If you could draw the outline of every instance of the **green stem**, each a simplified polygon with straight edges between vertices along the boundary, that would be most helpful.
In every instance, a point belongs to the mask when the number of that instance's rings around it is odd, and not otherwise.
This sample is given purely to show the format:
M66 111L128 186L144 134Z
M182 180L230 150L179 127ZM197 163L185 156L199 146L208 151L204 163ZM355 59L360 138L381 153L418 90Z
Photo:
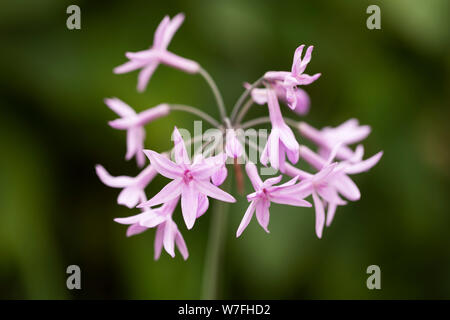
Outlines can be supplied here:
M221 117L223 120L227 118L225 105L221 94L215 82L208 72L204 69L200 68L199 72L200 74L206 81L210 87L212 91L216 101Z
M205 261L205 265L203 277L203 284L201 298L205 300L213 300L219 298L219 283L220 267L224 251L225 245L228 203L216 200L214 203L214 209L212 213ZM228 189L228 183L226 182L225 189Z

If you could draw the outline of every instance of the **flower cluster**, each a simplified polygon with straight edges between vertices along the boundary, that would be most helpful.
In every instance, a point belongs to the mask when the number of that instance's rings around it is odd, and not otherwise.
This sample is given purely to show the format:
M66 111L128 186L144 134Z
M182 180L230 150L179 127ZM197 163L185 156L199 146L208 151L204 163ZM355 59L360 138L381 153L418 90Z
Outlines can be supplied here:
M102 182L108 186L122 189L116 202L129 208L138 208L142 211L134 216L114 219L118 223L128 225L127 236L138 234L150 228L156 228L155 247L155 259L159 258L163 247L173 258L177 247L184 259L188 257L187 246L172 216L180 201L183 220L188 230L192 229L197 219L208 210L210 198L226 202L236 202L235 198L220 187L227 178L229 163L235 167L237 184L243 182L239 179L241 159L245 162L245 171L254 189L247 197L249 205L236 232L237 238L243 233L254 215L260 226L267 232L270 218L269 207L273 203L302 207L315 207L315 228L318 238L322 237L324 226L330 226L337 208L360 198L360 191L349 175L367 171L381 159L382 151L364 160L364 149L362 144L352 147L367 137L371 130L369 126L359 124L358 120L351 119L336 127L317 129L303 121L297 121L283 116L280 102L299 115L304 115L310 110L310 98L302 87L316 81L321 74L308 75L304 72L311 59L313 47L309 46L303 56L304 44L295 50L291 71L269 71L252 84L245 84L246 89L235 105L229 118L218 88L211 77L197 62L181 57L167 50L169 43L184 19L184 15L178 14L172 19L166 16L156 30L152 46L148 50L125 54L129 61L114 69L114 73L124 73L139 69L138 91L144 90L158 65L163 64L190 73L199 73L211 87L222 117L218 121L199 109L189 106L164 103L139 113L117 98L106 99L105 104L121 118L108 122L112 128L127 131L127 150L125 158L129 160L134 156L139 167L144 166L146 156L151 163L135 177L121 176L113 177L100 165L96 165L96 172ZM225 141L214 148L214 152L197 152L191 155L187 151L198 137L185 141L176 126L172 133L173 149L165 152L144 149L145 125L159 118L166 116L173 111L189 112L206 121L218 130L220 138ZM267 123L271 124L270 134L264 144L260 146L241 135L242 131ZM145 189L158 173L170 180L158 193L147 199ZM248 110L253 104L267 105L269 117L258 118L242 122ZM263 181L258 172L258 161L265 167L269 167L282 174ZM309 172L294 166L302 157L315 171ZM316 152L298 142L298 137L304 138L317 146ZM260 152L260 157L250 160L246 147ZM291 177L289 181L280 183L285 176Z

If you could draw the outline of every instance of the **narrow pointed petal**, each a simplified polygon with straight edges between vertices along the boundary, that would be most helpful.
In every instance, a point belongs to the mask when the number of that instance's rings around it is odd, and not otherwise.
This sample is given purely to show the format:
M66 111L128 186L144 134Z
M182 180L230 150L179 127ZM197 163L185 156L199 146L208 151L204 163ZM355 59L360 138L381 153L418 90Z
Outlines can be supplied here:
M133 116L136 114L134 110L131 107L121 100L117 98L106 98L105 100L104 98L104 103L113 111L118 115L122 117L126 117Z
M328 227L330 226L333 220L337 206L335 203L329 203L328 206L327 216L326 225Z
M163 242L164 248L169 255L173 257L175 257L174 247L175 243L175 237L177 229L176 225L173 221L169 219L164 225L164 235Z
M226 202L230 202L232 203L236 202L235 198L226 192L215 186L209 182L207 181L195 180L195 186L199 192L203 194L212 198Z
M198 218L204 214L207 210L209 206L209 201L207 196L200 194L199 193L198 200L198 204L197 215L196 217Z
M183 181L180 179L176 179L167 184L163 189L152 198L149 200L140 204L137 206L138 208L149 207L157 205L163 203L165 203L178 197L181 193Z
M266 200L260 200L262 201L257 201L256 206L256 215L258 222L263 229L268 233L269 233L268 227L270 215L269 210L270 205L270 201Z
M225 180L227 176L228 171L225 165L223 165L211 176L211 180L214 185L216 186L220 186Z
M129 226L127 230L126 236L129 237L142 233L147 230L147 228L142 226L138 224L134 224L130 226Z
M177 230L176 236L175 237L175 241L176 245L182 256L184 260L188 260L187 259L189 256L188 250L184 239L181 233Z
M147 216L153 212L150 209L149 211L143 212L139 214L123 218L115 218L114 221L121 224L130 225L138 223Z
M252 217L256 207L256 202L258 201L252 201L249 206L245 213L243 218L238 228L236 235L236 237L239 237L246 228L251 220Z
M172 67L188 73L197 73L200 69L200 67L198 63L192 60L187 59L168 51L165 51L160 54L160 61L163 63Z
M333 179L333 184L343 196L352 201L356 201L360 199L361 195L359 190L355 183L346 175L345 174L341 174L335 179Z
M195 190L194 183L192 182L189 184L183 184L182 188L181 203L182 212L184 220L188 229L192 228L195 222L197 216L198 204L198 198L199 194L197 190Z
M250 161L246 163L245 169L246 167L246 172L255 190L259 190L263 185L263 183L258 173L256 165L252 162Z
M175 179L181 177L183 174L183 169L179 166L166 157L151 150L144 150L145 155L148 157L153 167L162 175L170 179Z
M321 236L322 238L323 227L324 229L325 216L323 204L316 193L314 192L313 191L312 195L314 203L316 215L315 216L315 224L316 234L320 240Z
M96 165L95 169L97 175L102 182L106 185L110 187L117 188L121 188L126 187L132 184L133 184L134 180L133 178L126 176L120 176L114 177L110 175L104 167L100 165Z
M273 197L272 196L270 200L275 203L295 206L302 207L312 207L311 203L305 200L300 198L299 196L293 195L281 195L279 196Z
M135 187L127 187L129 188L124 188L120 193L118 197L117 202L118 204L123 205L129 208L133 208L137 205L140 200L142 196L146 196L143 190L139 188Z
M154 259L157 260L158 260L161 254L162 249L163 245L164 233L164 228L165 228L164 224L162 224L157 227L154 243Z
M177 127L175 127L173 132L172 135L172 139L174 142L174 154L175 162L178 164L184 164L186 165L191 163L188 155L184 141Z
M159 64L159 60L154 60L156 61L152 61L147 65L140 71L138 76L137 91L139 92L143 92L147 86L149 82L151 77L155 71Z
M183 13L179 13L174 17L172 19L165 30L160 44L163 48L167 48L171 40L176 32L184 21L185 17Z
M355 174L367 171L377 164L381 158L383 154L383 151L378 152L378 153L366 160L356 163L345 168L345 173L350 174Z
M163 42L164 40L164 36L166 32L167 28L170 23L170 18L167 14L160 23L157 28L154 35L153 43L153 47L158 48L162 47Z

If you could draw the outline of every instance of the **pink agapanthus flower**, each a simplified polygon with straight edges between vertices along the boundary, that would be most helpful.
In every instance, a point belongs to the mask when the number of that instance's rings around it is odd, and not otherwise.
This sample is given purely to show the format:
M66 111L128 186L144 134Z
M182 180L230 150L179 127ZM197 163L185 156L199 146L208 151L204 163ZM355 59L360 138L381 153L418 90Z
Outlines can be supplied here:
M115 68L114 72L118 74L130 72L138 69L142 69L139 74L138 85L137 87L138 91L144 91L152 75L160 63L170 66L189 73L195 73L199 71L200 67L197 62L181 57L167 50L167 48L172 38L184 20L184 14L179 13L172 20L166 15L159 25L155 33L153 44L149 49L141 51L135 53L127 52L126 57L131 60Z
M175 162L171 161L155 151L149 150L144 151L154 168L162 175L173 180L151 199L139 205L138 207L147 207L156 205L167 202L181 195L181 205L183 217L188 229L192 228L197 217L198 199L201 195L210 197L227 202L235 202L236 199L210 182L211 175L217 170L217 166L222 165L226 158L225 154L220 154L211 158L206 160L202 157L196 157L192 163L189 158L182 138L176 126L173 133L173 137L175 148Z
M145 157L142 150L144 148L145 132L144 126L152 121L169 114L171 108L166 104L162 104L139 113L137 113L128 105L119 99L115 98L110 99L105 99L105 104L112 110L120 116L122 117L120 118L109 122L109 125L113 128L127 131L127 150L125 158L129 160L135 155L139 167L143 166L145 162Z
M175 257L175 245L177 246L185 261L189 256L186 244L176 224L172 219L172 215L179 201L179 197L177 197L155 209L149 208L145 208L142 213L130 217L113 219L118 223L128 225L127 236L132 236L143 232L150 228L157 228L154 245L154 255L155 261L159 259L163 247L170 256Z
M285 157L287 156L290 162L295 164L299 158L299 145L292 131L284 121L281 113L279 104L274 90L267 90L269 115L271 121L272 127L266 146L262 152L260 160L262 164L267 165L268 161L273 168L278 169L283 167L285 162Z
M319 78L321 74L319 73L312 76L303 73L310 61L313 48L313 46L308 47L303 60L301 56L305 45L300 45L295 52L291 72L279 71L269 71L263 76L266 80L274 82L285 89L286 93L286 100L289 107L293 110L296 108L298 96L297 91L298 90L297 86L310 84Z
M136 177L122 176L114 177L109 174L104 167L100 165L96 165L95 169L98 176L102 182L106 185L110 187L123 189L120 193L117 200L118 204L126 206L129 208L133 208L134 207L145 198L145 189L147 186L157 174L157 171L150 165L143 170Z
M360 126L357 119L350 119L335 128L330 127L326 127L319 131L305 122L301 122L298 127L301 134L306 138L317 144L319 147L319 154L323 157L328 157L331 151L336 145L341 144L336 157L342 160L349 160L358 161L359 159L358 153L356 153L350 148L347 146L361 141L367 137L370 134L371 130L370 126L366 125Z
M268 227L270 215L269 210L271 202L303 207L311 207L310 203L297 195L290 195L285 193L285 189L294 185L297 181L297 177L295 177L289 181L279 186L273 186L281 181L282 177L281 175L277 177L267 179L263 182L259 176L255 164L249 161L246 165L246 171L255 191L255 192L246 196L250 204L237 230L236 236L239 237L248 225L255 211L257 220L261 227L268 233Z

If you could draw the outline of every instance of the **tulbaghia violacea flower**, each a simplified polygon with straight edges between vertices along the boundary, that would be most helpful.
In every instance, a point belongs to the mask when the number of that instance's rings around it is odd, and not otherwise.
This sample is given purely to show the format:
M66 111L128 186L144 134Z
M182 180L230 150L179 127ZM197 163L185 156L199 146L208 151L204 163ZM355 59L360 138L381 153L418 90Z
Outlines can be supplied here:
M270 215L269 210L271 202L303 207L309 207L312 205L307 201L295 194L286 194L284 190L296 184L297 176L285 183L277 186L273 186L282 180L282 175L268 179L263 182L258 174L256 166L251 162L246 163L246 171L255 191L255 192L246 196L250 204L241 222L237 231L236 236L239 237L248 225L255 211L257 220L261 227L269 234L268 227Z
M228 157L233 158L233 159L241 157L243 153L243 148L241 143L238 138L234 129L228 129L226 133L226 140L225 151Z
M158 261L163 247L170 256L175 257L175 252L174 247L177 246L185 261L188 257L188 250L185 242L176 224L172 219L172 215L179 201L179 197L177 197L155 209L149 208L145 208L142 213L130 217L113 219L120 224L130 225L127 230L127 236L135 235L143 232L150 228L157 228L154 244L154 259Z
M371 130L370 126L364 125L360 126L357 119L350 119L339 126L334 128L330 127L326 127L319 131L305 122L299 123L298 127L301 134L306 138L319 146L319 154L323 157L328 157L331 151L336 145L341 144L336 157L341 160L345 160L356 161L360 160L359 158L352 149L347 146L361 141L367 137L370 134Z
M145 162L145 157L142 150L143 150L145 137L145 131L144 126L152 121L169 114L170 110L169 106L166 104L161 104L157 106L138 113L137 113L129 106L121 100L116 98L105 99L105 104L112 110L122 118L120 118L109 122L109 125L113 128L127 131L127 150L125 158L129 160L135 155L139 167L143 166Z
M154 151L150 150L144 151L154 168L162 175L173 180L151 199L139 205L138 207L147 207L156 205L167 202L181 195L181 205L183 217L188 229L192 228L197 217L198 199L200 195L211 197L226 202L236 202L235 198L226 192L218 188L209 181L213 173L217 170L217 166L222 165L226 157L223 153L206 160L201 157L197 157L194 162L190 161L182 138L176 126L173 134L173 138L176 150L175 155L175 163Z
M267 143L261 155L260 162L266 166L269 160L271 166L276 169L283 168L286 155L291 163L297 163L299 156L299 145L292 131L284 121L281 113L279 104L274 90L267 90L269 115L272 126L272 129L268 138Z
M305 115L308 113L310 106L310 100L309 96L306 91L298 87L295 91L296 97L296 101L294 106L293 111L300 115ZM254 102L260 105L263 105L267 103L267 88L255 88L251 91L251 95ZM275 91L279 100L288 105L288 101L286 99L286 90L283 86L276 83L273 84L273 88ZM247 82L244 86L248 89L250 86Z
M142 69L139 74L138 85L138 91L144 91L152 75L160 63L170 66L189 73L195 73L199 71L199 66L197 62L181 57L167 50L167 48L172 38L184 20L184 15L180 13L170 20L169 16L165 16L159 25L155 33L153 44L149 49L133 53L131 52L126 52L126 57L131 60L115 68L114 72L118 74L130 72L138 69Z
M266 80L274 82L275 84L284 88L286 93L286 100L289 106L293 111L297 105L297 86L310 84L319 78L321 74L319 73L312 76L303 73L310 61L313 48L313 46L308 47L308 48L303 59L301 57L304 47L304 45L300 45L295 52L291 72L279 71L269 71L263 76Z
M145 189L147 186L156 175L157 171L150 165L143 170L135 177L122 176L114 177L109 174L103 166L97 165L95 169L98 176L103 183L108 186L114 188L121 188L123 189L120 193L117 200L118 204L126 206L129 208L133 208L134 207L145 198Z
M346 203L339 195L343 196L350 201L355 201L359 200L361 195L359 190L355 183L347 175L367 171L375 165L381 158L383 152L378 153L368 159L354 163L348 162L332 163L340 148L340 143L330 153L328 160L326 160L305 146L300 147L301 156L310 164L319 171L315 174L311 174L287 164L283 173L291 176L295 176L301 179L300 183L286 191L287 194L296 194L301 197L312 195L316 213L316 234L321 239L325 220L325 216L324 207L328 206L326 221L326 225L330 226L335 214L337 206L345 205Z

